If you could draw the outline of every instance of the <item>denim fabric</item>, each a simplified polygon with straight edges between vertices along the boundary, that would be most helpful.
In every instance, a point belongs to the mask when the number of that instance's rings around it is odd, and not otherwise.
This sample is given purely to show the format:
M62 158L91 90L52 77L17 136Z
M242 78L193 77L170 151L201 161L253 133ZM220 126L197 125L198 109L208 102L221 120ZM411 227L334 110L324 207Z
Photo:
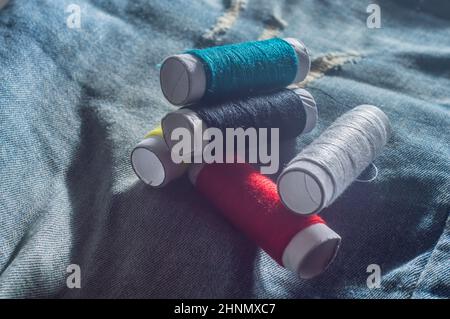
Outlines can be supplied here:
M366 25L366 1L310 1L205 0L201 1L113 0L11 0L0 13L0 297L93 297L210 298L223 297L324 298L446 298L450 297L450 161L450 95L450 4L447 0L380 1L382 29L368 29ZM158 65L165 56L195 47L257 39L262 35L292 36L302 39L311 51L316 69L320 71L320 57L339 62L347 55L356 58L308 82L307 87L317 100L320 116L318 127L309 136L298 138L294 151L287 146L283 155L284 164L348 108L368 102L382 108L391 119L394 133L384 152L375 162L380 174L373 182L353 184L322 216L343 237L342 246L336 260L324 274L310 281L301 280L280 267L236 230L182 178L165 188L156 190L144 186L135 176L129 162L130 151L148 130L155 126L166 112L175 109L164 99L159 87ZM65 8L72 2L81 6L81 29L67 28ZM81 268L81 290L66 287L66 266L77 263ZM381 288L369 289L366 284L368 264L378 264L381 268Z

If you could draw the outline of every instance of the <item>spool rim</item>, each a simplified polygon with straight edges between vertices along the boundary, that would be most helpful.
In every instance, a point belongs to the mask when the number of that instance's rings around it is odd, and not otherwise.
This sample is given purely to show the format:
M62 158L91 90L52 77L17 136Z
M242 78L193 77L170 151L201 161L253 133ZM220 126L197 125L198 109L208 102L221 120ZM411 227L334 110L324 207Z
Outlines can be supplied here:
M168 94L166 85L164 85L165 81L162 79L165 78L164 73L164 69L166 65L170 60L174 60L183 65L185 69L184 71L186 74L188 78L188 82L190 82L189 79L189 72L187 72L187 67L183 60L178 58L175 54L174 56L170 56L164 59L162 63L161 64L159 80L162 93L167 100L174 105L178 106L183 105L186 100L189 96L190 89L190 85L188 83L188 88L185 96L183 100L179 102L172 99Z
M296 54L298 61L298 67L296 76L292 83L299 83L305 80L310 71L311 67L311 59L309 51L304 43L300 40L296 38L291 37L283 38L283 40L290 44L293 48Z
M285 267L297 274L301 278L306 279L310 279L319 275L328 269L335 258L340 247L341 237L324 223L316 223L298 232L291 240L283 252L282 262Z
M144 146L140 145L137 145L133 150L130 155L130 160L132 168L137 177L147 185L148 185L155 188L159 188L164 186L166 182L167 178L167 176L163 162L159 156L154 152L148 148ZM139 150L144 150L154 155L157 160L158 158L159 164L160 164L162 168L163 176L162 182L156 185L149 183L146 178L144 178L137 168L135 166L135 161L133 160L135 152Z
M175 128L184 128L188 130L192 138L195 139L195 134L196 130L201 129L202 135L206 127L202 120L198 118L196 113L188 108L181 108L173 112L166 114L161 121L161 125L163 133L163 138L171 153L173 147L175 144L171 139L170 135L171 135ZM192 139L191 149L190 153L184 154L182 156L184 160L188 160L193 156L198 156L202 154L195 154L194 143L196 142ZM170 129L167 129L167 123L178 123L179 124L172 125L168 125ZM193 117L195 117L199 120L197 122L193 121ZM202 143L202 151L204 146Z
M297 272L301 278L306 279L310 279L315 277L321 274L327 270L336 257L340 247L341 239L339 238L334 238L323 242L319 244L315 247L305 256L303 261L298 265ZM306 270L308 271L303 270L309 265L305 265L312 257L314 259L313 255L317 253L320 250L327 250L330 252L327 256L326 261L324 261L324 266L316 271L312 270L312 271Z

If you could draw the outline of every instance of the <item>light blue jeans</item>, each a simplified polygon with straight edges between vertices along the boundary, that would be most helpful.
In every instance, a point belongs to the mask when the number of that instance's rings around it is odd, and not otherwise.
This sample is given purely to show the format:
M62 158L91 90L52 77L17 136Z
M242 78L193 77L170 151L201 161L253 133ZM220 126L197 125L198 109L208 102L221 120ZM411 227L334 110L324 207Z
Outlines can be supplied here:
M444 0L422 1L378 1L381 9L381 29L367 28L367 3L359 1L315 1L205 0L201 1L111 0L12 0L0 12L0 297L46 297L255 298L450 298L450 177L450 113L450 3ZM374 161L380 173L372 183L355 183L322 215L343 240L337 259L324 274L310 281L301 280L279 266L235 229L182 178L165 188L156 190L144 186L134 174L129 161L131 149L168 111L176 109L165 101L159 87L158 66L164 57L192 48L275 36L300 38L311 50L315 75L306 85L317 101L320 114L319 124L312 134L297 139L295 151L283 152L283 163L288 161L341 114L351 107L366 103L377 105L387 113L392 122L394 134L382 155ZM67 288L67 266L77 263L81 270L81 288ZM381 269L380 288L367 288L368 268L373 263Z

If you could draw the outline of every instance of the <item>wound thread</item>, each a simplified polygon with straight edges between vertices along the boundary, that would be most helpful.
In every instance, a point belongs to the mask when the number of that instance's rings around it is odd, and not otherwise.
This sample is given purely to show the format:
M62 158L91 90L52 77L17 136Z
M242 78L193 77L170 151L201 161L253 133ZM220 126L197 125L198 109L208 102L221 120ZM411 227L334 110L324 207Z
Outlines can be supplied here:
M277 38L268 40L248 42L214 47L205 49L188 50L187 53L193 55L201 60L205 70L206 76L206 87L205 98L209 99L226 97L231 94L236 95L247 94L254 91L272 90L282 88L292 83L296 77L299 62L294 48L287 41Z
M391 134L391 127L388 117L379 108L369 105L361 105L345 113L341 116L315 140L290 162L278 178L278 190L283 203L292 211L302 214L316 213L333 203L343 192L381 152Z
M227 219L236 227L242 231L278 263L297 273L303 278L310 278L322 272L334 258L339 245L340 237L325 225L323 220L318 216L302 216L293 214L283 206L278 195L276 186L274 182L261 174L248 164L237 164L223 164L193 165L189 172L189 177L198 190L212 203L216 206Z
M292 138L301 134L305 127L306 121L306 111L301 97L290 89L284 89L283 90L231 100L205 106L201 105L190 106L189 109L195 112L200 119L205 123L207 127L214 127L218 128L224 132L226 128L232 128L241 127L245 129L252 127L257 129L262 128L280 128L280 139Z

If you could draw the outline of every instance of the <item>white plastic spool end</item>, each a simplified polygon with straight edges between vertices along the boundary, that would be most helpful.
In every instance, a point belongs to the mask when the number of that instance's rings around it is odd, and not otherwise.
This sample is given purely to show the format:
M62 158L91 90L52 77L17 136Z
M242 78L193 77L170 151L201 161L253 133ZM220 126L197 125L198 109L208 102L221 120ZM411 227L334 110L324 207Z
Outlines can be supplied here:
M187 161L192 160L192 156L201 158L203 149L208 142L202 139L203 132L207 129L206 125L196 113L189 108L185 107L169 113L161 120L161 123L164 139L170 150L179 141L172 139L172 134L176 128L184 128L192 138L191 143L192 148L190 152L182 155L183 159ZM317 123L318 117L318 113L315 101L311 94L305 90L300 88L297 88L292 90L301 97L306 115L306 121L305 126L301 134L307 133L313 130ZM195 143L200 146L195 149L194 147Z
M202 62L196 56L189 54L180 54L168 57L162 63L160 71L160 83L163 94L168 101L176 106L188 105L200 100L204 95L206 91L206 73ZM310 68L310 57L308 51L302 41L292 38L283 39L290 44L294 49L297 55L298 61L298 68L294 83L300 82L304 80L309 72Z
M168 57L163 62L160 71L160 83L163 94L168 101L173 104L178 106L187 105L199 100L204 96L206 88L206 76L202 62L192 55L188 54L181 54Z
M295 38L284 38L284 40L290 44L294 49L297 55L298 61L298 68L297 73L295 79L293 83L297 83L301 82L306 78L310 71L311 63L310 55L308 50L302 41Z

